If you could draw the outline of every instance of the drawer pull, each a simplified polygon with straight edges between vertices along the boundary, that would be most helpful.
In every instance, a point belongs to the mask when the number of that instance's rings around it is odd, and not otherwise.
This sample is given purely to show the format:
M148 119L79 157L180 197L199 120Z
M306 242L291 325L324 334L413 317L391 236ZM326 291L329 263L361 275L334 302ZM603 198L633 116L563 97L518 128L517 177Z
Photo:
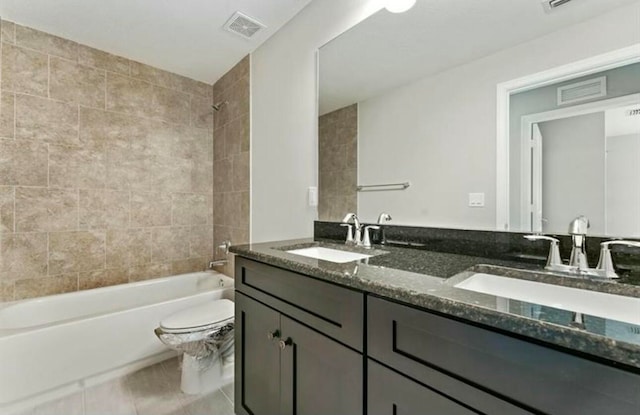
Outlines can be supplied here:
M281 334L279 330L275 329L277 330L271 331L269 331L267 335L268 340L270 340L272 341L278 338L280 338Z
M287 346L289 346L293 344L293 341L290 337L285 340L280 340L279 342L279 346L281 350L285 350Z

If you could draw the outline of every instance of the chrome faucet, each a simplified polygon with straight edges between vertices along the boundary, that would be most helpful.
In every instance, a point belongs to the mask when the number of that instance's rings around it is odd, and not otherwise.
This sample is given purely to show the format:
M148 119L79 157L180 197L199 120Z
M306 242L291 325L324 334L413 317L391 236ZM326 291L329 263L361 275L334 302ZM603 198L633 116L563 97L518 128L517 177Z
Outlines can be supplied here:
M343 222L342 226L348 226L347 240L345 241L348 243L354 243L357 245L362 245L362 226L359 219L355 213L349 213L343 218L342 222ZM350 222L353 222L353 234L351 231L351 226Z
M392 220L392 219L391 215L385 212L382 212L378 217L377 223L379 226L383 224ZM386 234L385 229L384 227L380 227L379 239L380 239L379 243L382 245L386 245Z
M392 220L392 218L390 214L383 212L378 216L377 224L379 224L379 225Z
M547 261L545 268L550 271L570 272L576 268L569 266L563 264L560 253L559 246L560 241L556 238L542 235L525 235L524 238L531 241L545 240L550 242L550 248Z
M601 243L601 248L599 260L596 270L598 276L609 279L616 279L620 278L616 272L611 253L610 247L616 245L640 248L640 242L635 241L617 240L614 240Z
M579 272L585 272L589 270L589 267L586 252L586 237L587 231L590 226L589 220L585 216L581 215L572 220L569 226L569 233L572 238L572 250L569 263L569 266L573 266L577 268Z

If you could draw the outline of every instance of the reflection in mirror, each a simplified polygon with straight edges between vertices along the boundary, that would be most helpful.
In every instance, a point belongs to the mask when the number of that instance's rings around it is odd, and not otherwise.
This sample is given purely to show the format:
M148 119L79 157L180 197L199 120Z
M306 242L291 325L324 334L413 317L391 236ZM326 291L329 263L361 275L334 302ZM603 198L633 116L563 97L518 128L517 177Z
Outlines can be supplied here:
M549 12L538 1L522 0L513 1L421 0L410 10L399 15L382 10L322 47L319 54L319 220L340 221L347 211L356 211L363 221L374 223L381 211L390 212L394 224L473 229L495 229L500 220L499 179L509 180L505 221L497 227L501 230L534 231L566 233L569 220L583 213L593 222L589 233L634 237L640 233L628 231L639 217L639 192L624 192L635 185L627 165L639 165L630 159L636 141L612 126L617 116L635 108L634 94L640 93L640 28L637 23L640 0L573 0ZM599 72L577 70L574 75L515 92L504 114L508 119L508 149L503 160L497 158L497 87L502 84L634 46L637 58ZM530 128L524 136L541 143L525 157L521 146L524 128ZM358 186L408 183L410 187L364 188L358 192ZM584 85L561 90L566 102L557 103L558 89L585 81ZM500 162L508 166L501 178L496 174ZM575 99L583 91L594 93L583 99ZM622 129L639 132L633 122Z
M578 214L588 216L591 225L590 232L597 235L618 236L640 236L640 116L634 111L640 109L640 64L636 63L512 95L510 101L510 215L511 229L549 233L564 233L569 222Z

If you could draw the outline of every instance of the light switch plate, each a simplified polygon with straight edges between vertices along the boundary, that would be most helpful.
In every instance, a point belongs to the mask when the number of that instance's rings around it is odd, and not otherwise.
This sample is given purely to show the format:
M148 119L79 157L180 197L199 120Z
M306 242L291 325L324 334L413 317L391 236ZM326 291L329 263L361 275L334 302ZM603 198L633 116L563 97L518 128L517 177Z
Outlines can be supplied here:
M469 202L468 206L471 207L484 207L485 205L485 194L483 193L469 193Z
M308 190L308 203L310 207L317 207L318 205L318 188L316 187L309 187Z

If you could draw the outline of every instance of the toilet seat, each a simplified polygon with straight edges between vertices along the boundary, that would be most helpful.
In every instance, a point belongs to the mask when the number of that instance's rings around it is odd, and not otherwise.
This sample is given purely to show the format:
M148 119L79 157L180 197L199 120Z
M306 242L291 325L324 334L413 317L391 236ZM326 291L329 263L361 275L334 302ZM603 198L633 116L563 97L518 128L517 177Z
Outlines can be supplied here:
M160 328L167 333L180 333L206 330L234 317L234 303L227 299L222 299L209 302L180 311L169 316L160 322Z

